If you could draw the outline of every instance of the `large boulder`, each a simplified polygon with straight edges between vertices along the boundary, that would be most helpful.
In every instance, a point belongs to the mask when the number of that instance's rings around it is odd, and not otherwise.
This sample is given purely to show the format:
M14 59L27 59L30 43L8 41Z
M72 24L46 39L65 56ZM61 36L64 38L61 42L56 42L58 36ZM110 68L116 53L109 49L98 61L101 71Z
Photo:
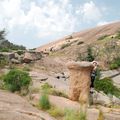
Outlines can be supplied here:
M67 63L67 66L69 70L70 74L70 87L69 92L70 90L70 95L69 95L71 100L79 101L77 100L79 100L81 104L85 104L88 103L89 94L90 88L91 79L90 77L91 71L92 71L94 66L93 65L91 62L84 62L86 61L80 62L76 62L72 61L72 62Z
M115 86L118 86L116 87L120 88L120 74L112 78L113 81Z
M30 63L33 59L32 55L30 54L32 53L26 52L25 53L23 58L23 62L28 63Z
M111 99L105 94L102 92L100 92L94 91L92 95L93 103L94 104L99 104L105 106L110 106L112 103Z
M92 104L98 104L104 106L118 105L120 105L120 99L112 95L107 95L101 91L99 92L98 92L94 90L93 91L92 95L91 93L90 96L91 99L90 99L92 102Z

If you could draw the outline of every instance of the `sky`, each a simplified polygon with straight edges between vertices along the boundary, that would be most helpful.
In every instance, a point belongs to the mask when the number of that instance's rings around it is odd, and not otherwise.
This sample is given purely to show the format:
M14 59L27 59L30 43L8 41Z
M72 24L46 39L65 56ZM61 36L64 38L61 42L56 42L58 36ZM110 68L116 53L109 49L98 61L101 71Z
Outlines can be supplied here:
M27 47L28 48L35 48L67 35L71 34L74 32L79 32L79 31L98 26L106 24L120 20L120 0L0 0L0 29L1 31L4 27L6 29L7 35L7 39L12 42L19 45L23 45Z

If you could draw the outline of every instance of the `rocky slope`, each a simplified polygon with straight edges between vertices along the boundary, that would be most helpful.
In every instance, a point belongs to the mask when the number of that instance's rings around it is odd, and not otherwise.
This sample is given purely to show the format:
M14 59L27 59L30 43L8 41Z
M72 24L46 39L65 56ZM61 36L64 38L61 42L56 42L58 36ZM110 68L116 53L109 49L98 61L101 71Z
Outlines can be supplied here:
M46 113L39 110L38 110L31 105L25 100L19 96L8 92L6 91L0 90L0 120L53 120L55 119L51 117Z
M111 35L115 33L116 33L116 31L120 30L120 22L117 22L113 23L105 25L90 29L79 32L74 33L68 36L62 38L58 40L45 45L37 48L36 51L46 51L51 49L49 48L53 48L54 50L54 46L56 50L58 46L58 48L63 44L67 42L65 41L76 41L76 39L80 39L78 40L82 41L87 44L92 43L98 39L100 37L104 35Z
M37 66L39 66L38 64L40 64L40 66L47 68L51 67L53 69L54 65L55 67L58 60L58 64L61 63L63 64L61 66L60 64L57 68L56 66L57 71L60 67L65 68L64 65L67 61L72 60L84 59L87 53L87 49L89 45L92 49L95 59L96 60L100 62L103 69L108 67L107 64L108 63L112 60L114 56L119 56L120 54L116 51L119 51L120 49L120 41L119 37L116 37L120 28L120 22L115 22L117 23L113 23L106 25L101 26L91 29L85 30L81 32L74 33L68 36L56 41L43 46L37 48L36 50L37 52L41 52L46 55L45 56L42 60L37 62ZM46 61L47 62L42 62L42 61ZM52 67L51 65L52 63ZM112 54L109 54L110 53ZM50 62L51 61L53 62Z

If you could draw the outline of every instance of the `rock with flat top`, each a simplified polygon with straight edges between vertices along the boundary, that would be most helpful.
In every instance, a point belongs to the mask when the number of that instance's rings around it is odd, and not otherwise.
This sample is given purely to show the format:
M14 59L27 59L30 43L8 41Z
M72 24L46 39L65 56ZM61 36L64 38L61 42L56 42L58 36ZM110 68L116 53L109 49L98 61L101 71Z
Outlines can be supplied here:
M69 92L70 90L69 96L71 100L80 101L80 103L88 103L88 99L90 87L91 80L90 76L92 75L90 75L92 70L93 70L93 64L90 62L82 61L84 62L78 62L70 61L72 62L68 62L67 64L68 70L69 68L70 78L70 87Z

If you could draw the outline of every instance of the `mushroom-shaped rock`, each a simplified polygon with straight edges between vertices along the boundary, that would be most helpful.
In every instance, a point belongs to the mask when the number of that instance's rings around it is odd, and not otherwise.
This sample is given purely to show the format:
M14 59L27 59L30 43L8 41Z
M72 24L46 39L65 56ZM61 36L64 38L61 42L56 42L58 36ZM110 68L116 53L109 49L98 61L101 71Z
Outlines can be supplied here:
M92 70L93 70L94 67L92 63L90 62L83 61L81 62L76 62L72 61L67 63L67 68L69 69L70 75L70 88L69 92L70 90L69 96L71 100L78 101L82 104L84 104L88 103L89 92L90 88L91 79L90 75Z

